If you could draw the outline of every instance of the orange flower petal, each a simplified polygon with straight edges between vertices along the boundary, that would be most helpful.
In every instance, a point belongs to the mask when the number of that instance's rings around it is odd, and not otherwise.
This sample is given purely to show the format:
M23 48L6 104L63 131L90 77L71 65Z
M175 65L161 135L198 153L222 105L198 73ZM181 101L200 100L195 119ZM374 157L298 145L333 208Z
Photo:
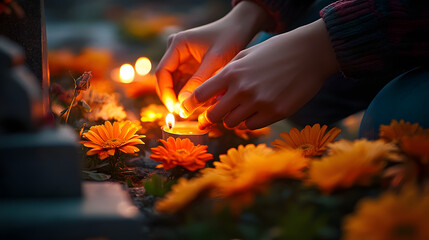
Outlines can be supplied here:
M105 151L99 153L99 157L102 161L103 160L109 156L109 154Z
M98 129L98 132L101 138L105 141L111 138L110 134L108 133L106 128L104 126L100 126Z
M99 136L92 131L91 130L89 131L88 132L84 134L84 137L97 144L100 145L104 142Z
M115 155L115 149L111 149L107 150L107 153L111 156Z
M128 141L127 141L125 145L124 143L124 146L129 145L144 144L144 142L140 139L132 139Z
M118 149L122 151L122 152L129 153L134 153L139 151L139 149L137 147L133 146L124 146Z
M83 135L89 141L80 141L80 143L87 147L92 148L86 153L89 155L93 155L98 153L100 159L104 159L110 156L114 155L117 149L129 153L133 153L139 150L132 145L141 144L145 144L140 138L144 138L144 135L137 135L135 134L137 127L132 127L130 122L122 123L114 122L113 125L107 120L103 125L99 125L91 127L89 131ZM120 138L120 136L125 136L129 138ZM132 131L128 131L131 127ZM123 150L119 148L124 147Z
M326 125L320 126L320 124L316 124L312 127L308 125L300 132L297 128L292 128L289 133L281 133L280 136L285 140L277 139L271 143L275 147L278 149L301 149L303 154L307 157L317 156L322 154L326 149L326 145L335 139L339 134L341 130L337 128L332 128L329 132L325 134L327 127Z
M112 133L113 133L113 128L112 124L108 121L105 121L104 127L105 126L106 128L108 133L109 133L111 138L112 138L114 137Z
M87 154L88 156L97 154L101 152L101 150L97 149L89 149L91 150L87 151Z
M119 123L118 122L114 122L113 127L113 135L112 133L113 138L118 138L119 136L120 131L119 127Z
M128 133L130 129L131 125L131 123L132 122L128 121L122 126L119 136L120 139L126 139L125 137Z

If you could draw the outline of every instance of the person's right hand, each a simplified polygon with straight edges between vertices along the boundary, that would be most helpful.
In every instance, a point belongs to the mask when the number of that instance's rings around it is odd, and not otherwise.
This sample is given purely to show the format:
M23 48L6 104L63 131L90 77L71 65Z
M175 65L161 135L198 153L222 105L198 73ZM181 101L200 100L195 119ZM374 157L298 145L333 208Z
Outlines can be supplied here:
M170 112L175 111L174 107L178 101L181 102L188 97L202 83L213 75L217 71L227 64L232 58L248 44L255 34L264 28L268 20L268 14L259 6L251 2L243 1L233 8L231 12L219 20L213 23L174 34L169 37L167 44L167 49L156 70L156 73L160 98ZM176 92L180 93L176 97Z

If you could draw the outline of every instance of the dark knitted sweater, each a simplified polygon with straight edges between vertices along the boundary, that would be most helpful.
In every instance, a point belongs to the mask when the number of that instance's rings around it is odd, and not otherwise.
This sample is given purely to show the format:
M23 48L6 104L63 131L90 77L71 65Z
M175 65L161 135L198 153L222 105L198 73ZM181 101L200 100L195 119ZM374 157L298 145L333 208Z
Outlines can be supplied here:
M429 66L429 0L340 0L327 6L319 12L324 21L330 36L331 42L341 67L342 72L348 77L360 79L369 79L392 78L409 69L417 66ZM307 0L250 0L263 7L276 22L272 29L266 29L270 31L280 33L285 31L286 27L292 24L315 1ZM243 0L233 0L234 5Z

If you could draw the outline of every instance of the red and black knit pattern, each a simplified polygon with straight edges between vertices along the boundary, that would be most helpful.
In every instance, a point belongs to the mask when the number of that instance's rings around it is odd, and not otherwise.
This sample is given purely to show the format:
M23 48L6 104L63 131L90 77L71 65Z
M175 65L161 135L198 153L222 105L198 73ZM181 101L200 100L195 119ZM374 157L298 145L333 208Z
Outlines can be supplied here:
M267 32L281 33L286 31L287 27L293 25L298 18L303 14L314 1L315 0L250 0L265 9L273 19L274 24L271 29L266 29ZM233 6L244 0L233 0L232 2Z
M334 49L342 71L348 77L359 79L391 79L401 73L414 67L429 65L429 1L425 0L339 0L325 7L320 13L326 25ZM275 32L282 32L302 15L314 1L304 0L250 0L264 8L276 22L272 29L267 29ZM233 0L233 6L243 0Z
M325 7L320 13L325 22L335 51L342 70L346 76L365 79L390 77L394 77L411 68L429 64L429 4L421 4L417 1L409 0L342 0Z

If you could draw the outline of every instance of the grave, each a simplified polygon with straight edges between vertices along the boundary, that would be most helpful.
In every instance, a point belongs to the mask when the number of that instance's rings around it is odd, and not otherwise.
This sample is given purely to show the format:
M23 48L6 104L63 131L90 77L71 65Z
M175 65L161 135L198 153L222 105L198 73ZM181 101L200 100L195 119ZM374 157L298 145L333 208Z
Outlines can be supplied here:
M24 15L14 14L0 16L0 184L0 239L88 239L92 238L111 239L141 239L141 216L121 184L109 182L81 182L80 177L79 166L80 152L77 135L69 128L64 126L46 125L49 108L49 81L47 61L46 34L44 19L43 1L22 0L14 2L19 5Z

